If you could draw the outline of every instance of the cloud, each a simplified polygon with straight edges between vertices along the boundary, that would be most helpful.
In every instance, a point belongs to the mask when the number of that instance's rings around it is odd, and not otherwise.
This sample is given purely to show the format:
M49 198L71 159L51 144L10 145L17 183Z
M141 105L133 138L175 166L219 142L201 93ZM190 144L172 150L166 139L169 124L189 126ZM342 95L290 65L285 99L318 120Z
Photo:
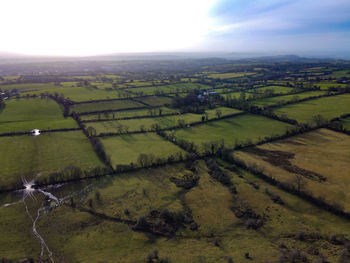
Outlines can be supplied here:
M219 0L211 10L210 15L213 20L211 27L206 37L207 41L202 47L205 49L215 49L238 51L272 51L281 50L289 52L304 50L305 51L316 50L320 51L337 49L342 51L349 50L350 34L350 6L348 0L272 0L268 1L260 0L253 0L249 1L239 0Z

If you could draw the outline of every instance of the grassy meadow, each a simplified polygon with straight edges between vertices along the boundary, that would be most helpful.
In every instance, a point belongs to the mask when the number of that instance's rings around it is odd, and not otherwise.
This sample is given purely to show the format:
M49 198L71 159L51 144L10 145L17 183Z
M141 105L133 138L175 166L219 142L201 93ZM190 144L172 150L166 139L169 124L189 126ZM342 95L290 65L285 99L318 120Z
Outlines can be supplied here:
M277 96L260 99L251 101L252 104L256 106L263 107L275 105L279 103L290 102L296 100L303 99L316 96L320 96L325 94L328 92L324 91L306 91L308 92L304 92L296 94L287 95L281 96Z
M217 73L209 74L208 76L209 78L222 79L228 79L242 77L248 76L256 74L257 73L251 72L234 72L230 73Z
M162 129L170 128L179 126L179 122L183 121L185 125L189 125L192 123L201 121L203 115L199 114L188 113L182 114L170 116L157 117L149 118L141 118L121 120L90 122L86 125L91 127L96 128L97 134L106 133L115 133L119 132L121 126L123 133L126 126L129 132L138 131L142 130L149 131L153 130L154 125L159 125L159 128ZM207 110L208 119L213 119L217 118L216 112L219 110L223 116L240 113L239 110L223 107L219 107L218 109Z
M171 98L167 97L154 96L152 97L137 98L136 100L141 102L145 104L150 106L155 107L166 105L170 105L172 100Z
M344 114L350 113L350 94L342 94L344 95L339 95L321 98L289 105L278 108L273 111L277 116L285 115L289 118L296 120L300 123L306 123L312 121L312 118L317 115L321 115L325 120L329 120L333 118L338 117Z
M70 87L72 86L67 87L63 86L64 87L56 87L48 89L43 89L36 91L25 92L21 94L21 96L32 95L39 95L42 93L47 93L52 95L56 94L63 95L64 98L75 102L79 102L95 100L116 99L121 98L125 98L127 94L121 90L106 90L97 88L89 87Z
M189 142L194 142L197 146L201 147L202 143L216 141L224 140L226 145L234 146L236 142L241 143L250 140L255 143L265 138L263 137L269 136L280 135L284 133L291 125L257 115L245 114L234 117L215 121L193 127L176 130L173 134L176 138L185 140Z
M175 145L165 140L161 137L155 133L145 133L143 134L135 134L125 135L106 137L101 138L101 142L104 144L106 151L107 155L110 155L112 164L114 167L118 164L128 164L132 163L137 164L137 159L140 154L153 154L157 158L166 158L173 154L180 152L185 154L185 152Z
M0 143L1 147L0 156L0 187L3 189L9 189L13 183L21 182L22 177L28 180L44 177L51 173L59 171L67 166L72 165L79 167L84 170L88 170L103 165L97 156L88 140L81 131L70 131L66 132L45 133L38 136L28 136L30 135L7 137L0 137Z
M160 258L165 258L170 262L188 263L186 262L213 262L226 263L230 257L235 262L252 262L264 263L268 261L276 262L284 251L298 249L306 254L311 263L319 258L315 253L307 253L316 249L326 257L329 262L336 262L342 247L326 240L331 235L342 234L349 238L350 232L349 222L313 206L299 198L282 191L241 170L237 174L224 169L237 190L237 194L231 194L228 189L211 177L204 162L200 161L196 165L196 175L200 178L197 186L187 190L177 187L169 179L192 173L181 164L140 171L102 179L83 198L77 195L75 208L65 205L55 208L37 223L38 230L45 239L53 254L55 261L64 256L65 260L82 262L117 261L129 263L146 261L147 255L157 249ZM113 219L135 220L153 209L165 209L172 211L188 211L199 226L197 230L191 231L187 225L183 226L172 239L132 230L131 226ZM1 233L14 237L5 239L0 248L0 253L8 258L19 259L32 254L37 248L30 235L23 235L19 229L29 232L31 225L22 217L14 217L14 213L18 213L25 208L23 206L5 208L0 206L0 214L3 222L0 226ZM256 213L265 217L265 224L258 230L247 229L242 219L236 217L231 207L243 207L252 209ZM317 235L324 237L311 242L307 239L303 241L293 237L302 231L307 235ZM274 203L265 192L266 187L272 193L278 195L284 201L283 205ZM103 219L100 214L107 215L110 219ZM20 242L20 249L16 249L16 242ZM15 220L16 224L12 224L10 220ZM249 258L245 257L248 252Z
M141 108L146 106L142 104L141 103L130 100L115 100L113 101L92 102L88 103L74 104L70 109L71 112L81 113L88 112L102 111L109 110L120 110L130 108Z
M350 137L344 134L325 129L319 130L292 137L288 139L262 145L258 148L271 151L279 151L291 153L295 156L288 160L293 164L301 168L318 174L326 178L325 181L320 181L306 177L302 177L305 183L305 189L311 192L314 197L323 197L330 204L336 203L344 207L346 212L350 212L350 180L348 176L348 172L350 168L349 158L350 154ZM281 166L273 165L260 156L249 152L240 151L233 154L238 158L250 165L254 164L263 167L265 173L275 178L280 181L293 184L295 177L294 173L285 169Z
M160 108L151 109L141 108L143 109L125 110L117 111L109 113L105 114L103 113L95 114L81 115L80 118L82 121L93 120L101 120L113 118L113 113L114 113L115 120L116 119L134 117L156 116L159 115L160 110L162 115L169 114L179 113L179 110L166 107L158 107Z
M4 110L0 112L0 133L21 132L29 131L35 129L46 130L53 129L74 128L78 127L77 123L70 117L64 118L62 109L56 102L50 99L41 99L37 98L33 99L11 99L6 101L6 106Z

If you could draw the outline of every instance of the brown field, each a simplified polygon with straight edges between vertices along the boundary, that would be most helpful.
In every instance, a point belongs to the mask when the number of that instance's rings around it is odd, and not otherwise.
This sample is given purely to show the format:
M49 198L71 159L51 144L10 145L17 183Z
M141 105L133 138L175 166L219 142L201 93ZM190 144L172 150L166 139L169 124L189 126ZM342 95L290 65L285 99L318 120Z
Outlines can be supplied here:
M258 150L250 149L234 153L235 157L243 161L249 166L256 165L263 169L264 173L280 181L290 183L296 185L295 179L298 173L305 183L305 190L310 191L314 197L323 197L328 203L332 204L336 203L344 207L346 212L350 212L350 179L349 175L350 169L350 136L326 129L322 129L315 131L300 135L284 140L259 146ZM319 180L325 177L325 181Z

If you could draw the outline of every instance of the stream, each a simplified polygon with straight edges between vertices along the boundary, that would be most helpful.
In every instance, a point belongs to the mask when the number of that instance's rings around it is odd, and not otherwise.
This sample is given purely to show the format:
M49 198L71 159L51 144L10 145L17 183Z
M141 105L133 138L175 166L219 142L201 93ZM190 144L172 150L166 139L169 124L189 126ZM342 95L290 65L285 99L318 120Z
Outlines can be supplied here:
M32 231L34 235L39 241L41 246L40 254L40 262L44 262L45 254L51 262L54 263L53 253L46 242L44 237L37 231L37 224L42 216L48 214L51 210L63 205L65 201L80 195L83 195L88 193L96 183L97 180L86 181L48 186L37 188L34 181L28 181L22 179L24 188L23 190L14 191L0 196L0 206L7 207L23 204L25 208L25 211L29 219L32 223ZM28 205L28 200L32 201L32 206ZM6 202L9 198L12 202ZM34 209L35 213L30 211Z

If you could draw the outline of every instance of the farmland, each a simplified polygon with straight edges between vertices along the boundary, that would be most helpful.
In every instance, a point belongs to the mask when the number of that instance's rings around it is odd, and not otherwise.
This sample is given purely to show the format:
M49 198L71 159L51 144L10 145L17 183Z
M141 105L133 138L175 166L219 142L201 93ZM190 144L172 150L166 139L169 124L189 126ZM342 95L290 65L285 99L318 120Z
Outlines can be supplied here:
M39 136L27 136L5 137L0 137L1 150L0 153L0 163L1 167L0 176L0 185L1 189L9 189L14 184L21 185L22 179L31 180L40 180L51 173L59 171L70 165L78 167L84 170L88 170L103 165L94 152L90 144L81 131L72 131L68 132L62 132L43 134Z
M312 60L308 63L285 60L234 60L220 58L173 60L124 60L122 55L117 62L108 56L100 61L91 60L15 64L7 67L0 64L0 262L127 262L169 263L295 262L347 262L350 251L346 244L350 238L350 185L349 174L350 124L349 63L345 61ZM33 129L43 130L36 136L24 133Z
M139 108L144 107L144 105L138 102L133 101L129 100L116 100L112 101L94 102L88 103L76 104L71 107L71 111L74 112L79 113L100 111L113 110L119 110L131 108Z
M56 94L63 95L64 98L77 102L96 100L113 99L123 98L127 96L123 91L117 90L112 90L96 89L92 87L68 87L62 86L64 87L58 87L47 89L43 89L36 91L24 92L22 96L30 95L28 96L34 95L38 96L43 93L54 95Z
M48 130L53 129L74 128L78 127L75 121L70 117L64 118L63 115L62 110L56 102L50 99L18 99L20 100L11 99L6 104L5 108L0 115L0 133L21 132L29 131L35 129Z
M321 115L325 120L329 120L333 118L338 117L344 114L350 113L350 94L343 94L345 95L340 95L322 98L317 99L289 105L274 110L274 114L280 115L284 114L290 118L296 120L300 123L306 123L312 121L312 118L317 115Z
M249 76L257 73L249 72L233 72L231 73L219 73L209 74L208 77L211 78L225 79L236 78L240 77Z
M350 136L325 129L321 129L316 131L290 138L290 139L260 146L259 149L266 150L266 154L259 155L249 151L245 152L236 152L236 157L243 160L251 165L254 163L259 166L262 166L267 173L274 176L280 181L293 183L295 177L297 167L301 168L300 173L303 177L306 190L311 191L312 195L319 197L325 194L325 200L330 203L336 203L344 207L346 211L350 210L349 200L350 200L349 188L350 182L347 175L350 168L348 157L350 153ZM284 160L281 158L278 163L269 161L268 156L268 152L278 151L293 154L290 161L293 166L284 165ZM325 181L319 179L324 177ZM327 145L332 145L332 147L327 147Z
M274 92L272 93L279 94L284 94L293 92L294 89L290 87L280 86L268 86L264 87L251 90L249 91L252 92L259 93L263 93L270 90Z
M111 118L111 115L113 118L113 114L114 113L115 120L116 119L121 118L140 117L158 115L161 110L161 114L165 115L166 114L175 114L180 112L178 110L165 107L159 107L161 108L149 109L145 108L130 110L123 110L112 112L113 113L102 114L101 113L95 114L81 115L80 118L82 121L91 120L102 120Z
M175 154L179 152L184 153L181 149L174 145L162 139L161 137L154 133L148 133L146 134L137 134L117 136L110 137L101 139L106 149L106 153L111 156L112 165L123 164L137 163L140 154L153 154L157 158L168 158L171 154Z
M148 97L137 99L141 102L145 104L153 107L167 105L167 104L171 104L172 99L167 97L163 97L156 96L152 97Z
M185 114L170 116L161 117L161 116L150 118L139 118L124 120L113 121L109 121L89 122L88 126L95 128L98 134L105 133L125 133L126 129L130 132L141 131L139 130L149 131L153 130L170 128L174 127L187 125L192 123L201 121L203 115L190 113ZM219 110L221 114L221 118L228 115L240 113L240 111L238 110L223 107L213 110L207 110L208 120L217 118L217 110Z
M326 94L326 91L307 91L309 92L304 92L291 95L278 96L265 98L252 101L251 103L257 106L262 107L274 105L281 103L291 102L294 100L296 101L302 99L324 95Z
M261 141L265 137L283 134L290 125L277 121L254 115L248 114L217 121L189 128L177 130L172 134L177 138L186 140L190 142L194 142L199 148L203 143L208 142L224 140L225 144L233 146L237 143L241 143L250 140L253 142Z

